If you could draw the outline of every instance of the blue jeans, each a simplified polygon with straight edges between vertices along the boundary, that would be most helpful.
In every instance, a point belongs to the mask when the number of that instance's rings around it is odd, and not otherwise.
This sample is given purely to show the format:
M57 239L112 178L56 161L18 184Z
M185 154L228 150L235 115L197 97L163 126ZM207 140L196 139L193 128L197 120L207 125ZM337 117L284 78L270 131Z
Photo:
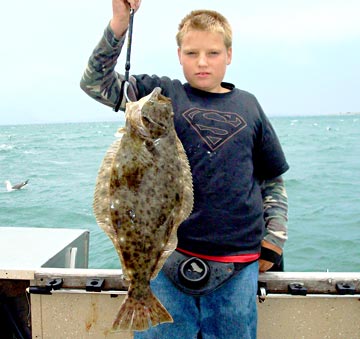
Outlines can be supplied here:
M163 323L144 332L134 332L134 339L250 339L256 339L257 316L256 295L257 291L258 271L258 262L254 262L241 270L236 276L231 279L221 287L208 295L197 297L185 294L175 287L171 281L161 271L156 279L151 282L151 287L154 293L159 299L173 317L174 323Z

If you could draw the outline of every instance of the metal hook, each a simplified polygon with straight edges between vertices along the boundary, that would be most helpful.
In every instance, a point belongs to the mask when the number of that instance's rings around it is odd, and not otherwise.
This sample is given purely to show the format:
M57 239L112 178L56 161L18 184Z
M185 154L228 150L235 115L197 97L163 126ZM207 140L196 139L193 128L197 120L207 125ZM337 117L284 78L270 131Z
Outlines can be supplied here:
M131 102L131 101L128 96L127 92L129 85L129 81L125 81L124 85L123 94L125 96L126 102Z

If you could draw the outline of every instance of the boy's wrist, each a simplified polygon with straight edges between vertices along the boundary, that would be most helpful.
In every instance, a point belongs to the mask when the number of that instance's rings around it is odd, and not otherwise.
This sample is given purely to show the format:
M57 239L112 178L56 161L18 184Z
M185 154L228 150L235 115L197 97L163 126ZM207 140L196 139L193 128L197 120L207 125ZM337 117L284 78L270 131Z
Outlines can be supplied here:
M109 26L116 39L120 40L126 33L128 28L128 24L125 24L121 21L120 20L113 17L110 21Z
M279 247L265 240L263 240L261 244L261 252L260 259L271 262L277 264L281 261L282 253L282 249Z

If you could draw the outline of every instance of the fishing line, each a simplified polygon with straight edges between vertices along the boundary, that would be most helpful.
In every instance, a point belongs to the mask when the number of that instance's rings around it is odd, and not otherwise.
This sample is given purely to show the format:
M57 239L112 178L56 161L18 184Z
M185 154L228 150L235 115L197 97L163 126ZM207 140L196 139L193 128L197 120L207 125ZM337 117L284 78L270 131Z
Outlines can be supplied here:
M132 7L130 10L129 24L128 28L127 45L127 49L125 67L125 74L124 81L122 81L121 88L120 92L121 92L118 102L114 109L116 113L119 109L125 112L125 108L126 102L131 102L127 94L128 89L129 85L129 76L130 66L131 48L132 42L133 24L135 10ZM123 99L125 96L125 102Z

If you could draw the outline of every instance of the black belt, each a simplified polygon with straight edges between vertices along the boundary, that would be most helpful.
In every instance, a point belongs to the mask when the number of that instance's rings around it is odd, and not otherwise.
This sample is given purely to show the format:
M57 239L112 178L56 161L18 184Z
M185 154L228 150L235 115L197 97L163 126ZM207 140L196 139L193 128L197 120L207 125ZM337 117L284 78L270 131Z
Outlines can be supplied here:
M172 255L167 260L163 267L164 272L178 289L188 294L197 296L208 294L220 287L238 273L244 267L251 263L225 263L201 259L193 256L189 256L175 250Z

